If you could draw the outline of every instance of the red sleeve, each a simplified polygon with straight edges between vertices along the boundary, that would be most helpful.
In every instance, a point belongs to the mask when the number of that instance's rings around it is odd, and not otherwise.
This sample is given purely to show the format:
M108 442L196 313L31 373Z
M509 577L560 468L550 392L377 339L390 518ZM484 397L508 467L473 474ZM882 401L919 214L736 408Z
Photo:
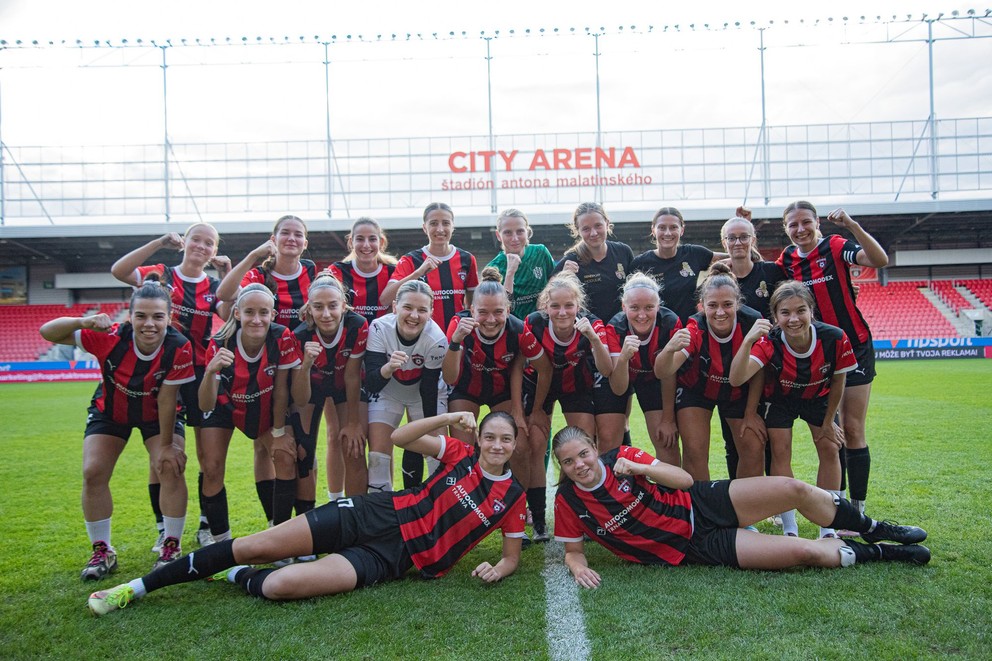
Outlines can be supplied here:
M647 465L653 465L658 460L647 452L643 450L630 446L620 446L618 454L618 458L623 458L635 463Z
M688 357L691 357L699 354L701 347L703 334L698 325L697 320L690 318L686 326L687 329L690 335L690 344L681 351Z
M160 278L164 278L165 268L165 264L156 264L154 265L139 266L136 270L139 284L143 282L149 274L157 274ZM167 285L172 283L163 283Z
M835 374L847 372L857 368L858 364L852 346L846 333L843 333L841 342L836 343Z
M256 283L264 284L264 277L258 268L253 268L246 273L240 284L241 287L245 287L251 284Z
M509 512L502 520L500 527L504 536L511 537L523 537L526 521L526 498L522 496L516 500L516 501Z
M607 338L606 345L611 355L620 355L622 344L619 339L619 336L615 328L609 323L606 327L606 332Z
M280 353L278 365L279 369L289 369L294 367L301 363L301 357L299 345L291 331L286 327L278 340Z
M457 463L463 459L473 454L473 447L457 439L443 435L441 437L443 446L437 459L442 463L448 465Z
M479 284L477 263L474 255L470 255L470 267L466 275L465 287L468 292L476 288Z
M758 362L761 366L765 366L771 358L773 354L774 348L771 341L766 337L761 337L758 341L753 344L750 351L751 358Z
M337 264L332 264L326 269L332 274L339 282L343 282L343 274L340 269L335 265Z
M599 337L603 344L608 346L608 338L606 328L602 320L596 319L592 324L593 329Z
M554 511L554 536L556 541L567 542L571 542L582 541L584 532L577 516L575 512L570 508L562 495L558 494L555 498Z
M194 380L195 376L193 368L193 355L191 343L187 341L183 346L176 350L173 360L173 363L163 382L165 384L180 384L189 382Z
M519 336L518 340L521 352L525 358L532 360L541 356L544 352L543 348L529 328L525 325L524 329Z
M451 320L447 329L446 337L450 343L454 332L457 329L459 322L462 317L457 314L451 318Z
M366 320L361 326L356 336L354 344L351 348L351 353L350 358L358 358L364 355L366 349L368 337L368 324Z
M392 275L389 281L398 281L412 274L416 269L414 266L412 258L404 254L397 263Z
M119 329L118 325L114 324L108 332L99 332L89 329L82 329L77 333L76 344L83 350L94 355L102 362L120 339L117 334Z

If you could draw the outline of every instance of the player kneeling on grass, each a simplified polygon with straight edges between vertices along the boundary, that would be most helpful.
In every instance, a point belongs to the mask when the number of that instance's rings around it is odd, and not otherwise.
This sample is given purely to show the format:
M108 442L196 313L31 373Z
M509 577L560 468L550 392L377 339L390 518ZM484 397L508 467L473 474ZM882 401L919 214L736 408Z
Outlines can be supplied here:
M718 565L750 569L783 569L797 566L840 567L868 561L899 561L922 565L930 560L930 550L917 544L927 538L924 529L870 519L844 498L798 480L784 477L757 477L696 483L684 469L660 462L643 451L625 445L600 457L591 438L578 427L566 427L555 435L552 446L562 472L555 502L555 539L565 543L565 562L578 585L593 589L601 583L601 576L589 567L582 547L584 534L623 559L636 563L669 565L692 564ZM793 507L815 524L859 531L864 542L826 538L818 540L766 535L741 528ZM883 539L897 544L878 544Z
M422 485L395 493L381 492L334 501L265 531L243 538L218 542L138 579L89 596L89 607L95 615L105 615L158 588L210 577L232 566L226 578L244 587L249 594L275 600L299 599L344 592L402 577L413 565L426 577L440 577L490 533L503 529L502 558L494 565L483 561L471 573L485 582L495 582L513 573L518 566L525 521L525 493L507 467L515 445L516 425L509 413L492 412L481 421L477 447L446 436L430 435L434 430L453 425L469 430L475 428L475 417L464 411L415 421L393 431L392 439L396 446L438 458L442 466ZM274 569L236 566L271 562L285 557L329 553L315 562Z

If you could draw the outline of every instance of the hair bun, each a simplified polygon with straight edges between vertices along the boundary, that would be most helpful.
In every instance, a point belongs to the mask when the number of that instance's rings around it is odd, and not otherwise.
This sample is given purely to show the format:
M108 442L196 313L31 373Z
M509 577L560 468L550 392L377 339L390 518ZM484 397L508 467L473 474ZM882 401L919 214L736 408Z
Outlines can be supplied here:
M488 266L482 269L480 276L482 281L493 281L499 283L503 283L503 278L500 272L496 267Z
M721 274L733 276L732 270L728 264L721 260L713 263L710 267L710 274Z

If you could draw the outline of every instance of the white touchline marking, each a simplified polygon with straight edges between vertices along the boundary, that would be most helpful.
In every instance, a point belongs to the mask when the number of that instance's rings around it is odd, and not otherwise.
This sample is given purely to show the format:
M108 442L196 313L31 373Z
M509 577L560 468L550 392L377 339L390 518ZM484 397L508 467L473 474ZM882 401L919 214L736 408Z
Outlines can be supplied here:
M589 659L591 655L591 649L584 622L584 616L578 593L579 589L564 563L564 548L562 543L551 541L545 544L545 566L541 573L545 583L547 634L549 657L554 660L577 661ZM547 489L547 510L553 513L554 488L550 486ZM553 485L556 478L553 474L553 461L549 465L546 484Z

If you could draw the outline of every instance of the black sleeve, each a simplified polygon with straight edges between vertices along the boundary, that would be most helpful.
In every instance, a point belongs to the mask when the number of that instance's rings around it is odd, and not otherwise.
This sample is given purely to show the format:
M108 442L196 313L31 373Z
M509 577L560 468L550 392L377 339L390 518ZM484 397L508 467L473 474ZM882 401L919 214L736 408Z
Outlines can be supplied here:
M366 351L364 356L365 378L364 386L367 392L371 394L378 393L390 381L381 375L381 368L388 362L388 358L385 353L380 352Z
M419 387L422 403L422 409L424 418L433 417L438 415L438 389L441 369L423 369L421 375Z

